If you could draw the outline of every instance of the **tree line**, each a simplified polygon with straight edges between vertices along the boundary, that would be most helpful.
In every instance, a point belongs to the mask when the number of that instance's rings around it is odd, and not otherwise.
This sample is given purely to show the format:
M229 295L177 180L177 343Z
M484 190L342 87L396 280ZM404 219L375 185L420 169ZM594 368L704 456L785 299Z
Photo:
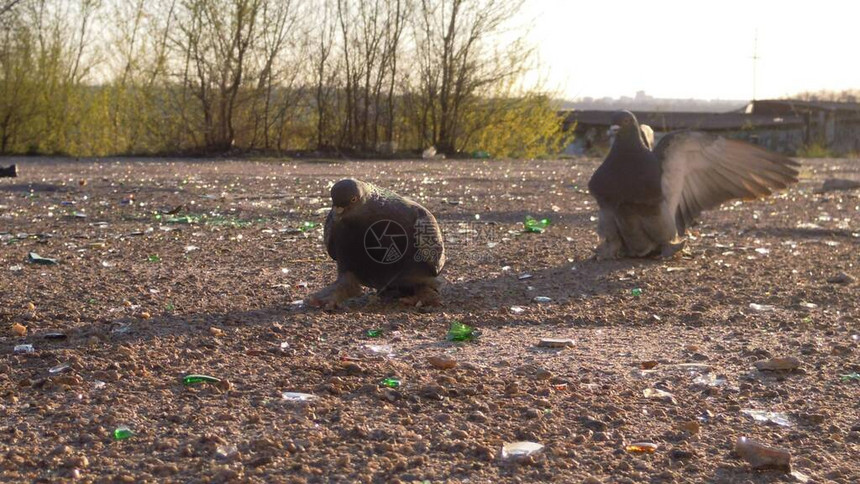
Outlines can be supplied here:
M306 150L357 153L389 153L433 147L446 154L488 152L495 156L531 157L556 152L564 140L560 118L549 96L535 88L523 88L523 77L534 65L534 52L525 39L517 14L523 0L2 0L0 8L0 153L59 153L80 156L126 154L193 153L256 150L279 153Z

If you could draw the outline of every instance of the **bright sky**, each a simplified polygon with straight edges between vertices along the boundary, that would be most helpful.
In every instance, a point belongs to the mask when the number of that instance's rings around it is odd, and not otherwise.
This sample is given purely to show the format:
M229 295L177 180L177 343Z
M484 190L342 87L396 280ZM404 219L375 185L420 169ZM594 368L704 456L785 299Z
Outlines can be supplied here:
M638 89L658 98L750 99L753 95L753 62L754 40L758 31L757 98L773 98L810 90L860 89L860 2L852 0L781 0L723 0L709 1L639 0L526 0L525 15L535 18L531 36L538 48L547 88L558 91L564 98L634 96Z

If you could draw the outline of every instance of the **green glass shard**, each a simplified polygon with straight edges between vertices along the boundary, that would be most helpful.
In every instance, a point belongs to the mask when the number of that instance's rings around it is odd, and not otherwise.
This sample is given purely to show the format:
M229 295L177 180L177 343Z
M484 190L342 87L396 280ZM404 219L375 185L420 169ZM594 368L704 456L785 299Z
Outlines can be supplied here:
M113 434L114 440L122 440L127 439L135 435L133 431L129 428L125 426L120 426L114 430Z
M206 375L196 374L191 374L183 377L183 384L187 386L200 383L219 383L221 380L215 377L210 376Z
M446 338L451 341L469 341L474 339L477 335L474 328L458 321L453 321L450 327Z
M524 223L524 230L527 232L538 233L542 233L551 223L550 219L546 218L538 220L530 216L526 216Z

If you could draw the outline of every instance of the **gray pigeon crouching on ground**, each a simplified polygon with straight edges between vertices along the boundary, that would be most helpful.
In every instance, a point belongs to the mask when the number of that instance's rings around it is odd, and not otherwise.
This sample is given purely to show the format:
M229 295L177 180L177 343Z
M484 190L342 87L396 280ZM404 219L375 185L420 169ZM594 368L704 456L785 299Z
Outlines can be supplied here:
M306 304L317 307L334 308L347 299L361 295L363 285L376 289L379 294L400 296L403 303L419 305L437 305L441 303L439 276L446 261L441 231L434 216L418 203L372 184L353 179L343 179L331 188L332 206L324 224L324 242L327 252L337 262L338 278L333 284L308 297Z
M619 111L612 116L613 130L617 125L616 138L606 158L590 179L589 190L599 205L598 234L601 240L597 250L597 259L613 259L621 257L641 257L658 254L669 258L683 248L685 242L680 238L704 210L712 209L729 200L761 198L797 182L798 163L786 157L744 142L692 131L673 132L662 137L652 151L646 143L638 121L630 111Z

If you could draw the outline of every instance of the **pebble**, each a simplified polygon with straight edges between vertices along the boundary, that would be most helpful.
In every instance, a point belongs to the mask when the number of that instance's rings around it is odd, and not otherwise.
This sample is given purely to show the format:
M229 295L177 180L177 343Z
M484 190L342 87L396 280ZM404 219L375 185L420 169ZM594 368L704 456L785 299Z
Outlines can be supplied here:
M432 356L428 358L428 362L435 368L444 370L451 369L456 367L458 363L457 361L451 358L444 356Z
M746 437L739 437L735 445L735 452L749 463L753 469L772 469L781 470L787 472L791 472L791 467L790 463L791 455L789 451L784 449L769 446Z
M693 452L685 450L679 449L672 449L669 453L669 457L674 460L685 460L693 458L695 455Z
M700 432L701 426L699 422L694 420L684 422L679 425L680 429L692 435L698 434Z
M659 389L652 388L648 388L643 391L644 396L649 399L662 401L674 405L678 404L673 394Z
M17 336L22 337L26 335L27 333L27 327L19 323L16 323L12 325L11 329L13 333Z
M575 345L575 340L571 339L544 338L538 342L538 347L553 348L560 348L571 347Z
M764 360L761 360L754 363L755 368L761 371L790 371L798 368L801 364L800 360L794 357L777 357Z
M830 284L849 284L854 283L856 279L852 276L844 272L841 272L829 278L825 281Z
M654 360L648 360L646 361L642 361L640 364L641 369L648 370L655 368L659 363L658 361Z

